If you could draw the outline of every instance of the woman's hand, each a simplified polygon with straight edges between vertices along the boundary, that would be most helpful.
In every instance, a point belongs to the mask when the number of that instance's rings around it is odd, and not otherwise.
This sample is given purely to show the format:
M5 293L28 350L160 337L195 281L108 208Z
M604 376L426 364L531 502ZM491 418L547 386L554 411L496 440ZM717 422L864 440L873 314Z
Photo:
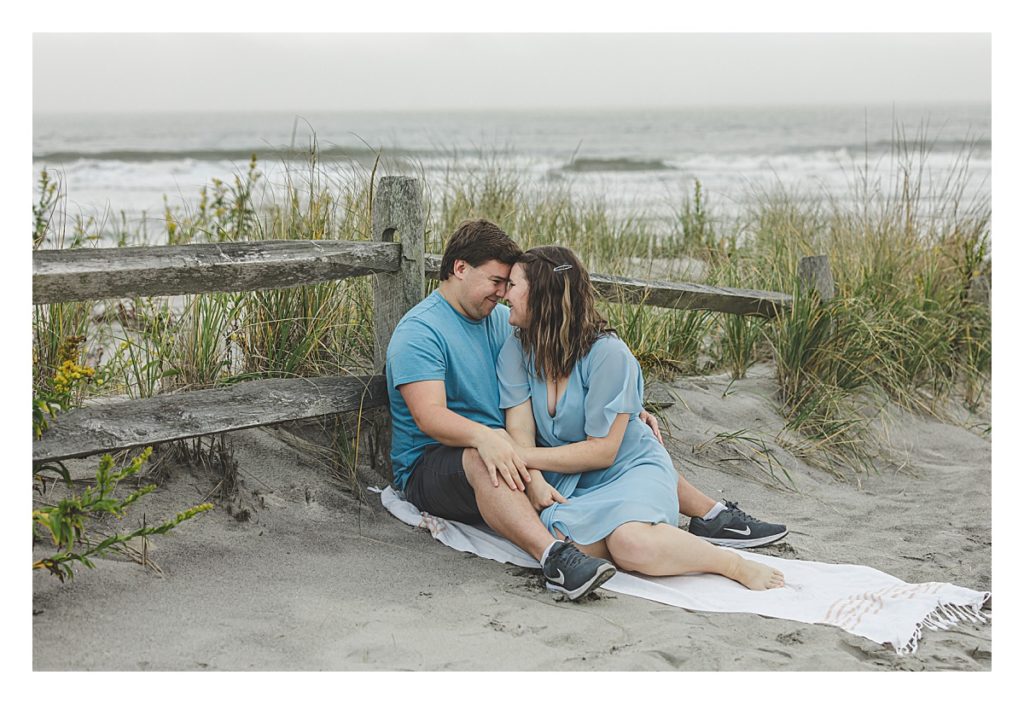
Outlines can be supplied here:
M557 503L567 503L568 501L544 479L542 473L535 470L531 470L531 480L527 486L526 491L528 497L533 507L538 513L547 507Z

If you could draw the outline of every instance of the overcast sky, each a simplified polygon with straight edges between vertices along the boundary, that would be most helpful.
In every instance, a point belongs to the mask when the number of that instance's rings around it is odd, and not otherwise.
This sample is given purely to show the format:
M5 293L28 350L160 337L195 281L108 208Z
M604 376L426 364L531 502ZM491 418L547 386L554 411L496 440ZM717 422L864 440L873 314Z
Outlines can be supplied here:
M400 110L672 107L702 105L843 103L989 102L991 98L991 40L988 34L147 34L36 34L33 38L33 107L36 112L187 110Z

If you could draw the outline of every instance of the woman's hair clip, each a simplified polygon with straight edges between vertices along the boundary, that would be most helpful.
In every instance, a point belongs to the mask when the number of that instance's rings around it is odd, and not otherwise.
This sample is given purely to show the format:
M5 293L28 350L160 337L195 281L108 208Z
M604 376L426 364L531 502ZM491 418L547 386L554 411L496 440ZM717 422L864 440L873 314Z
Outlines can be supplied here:
M553 270L555 272L563 272L571 269L574 267L570 264L562 264L554 267Z

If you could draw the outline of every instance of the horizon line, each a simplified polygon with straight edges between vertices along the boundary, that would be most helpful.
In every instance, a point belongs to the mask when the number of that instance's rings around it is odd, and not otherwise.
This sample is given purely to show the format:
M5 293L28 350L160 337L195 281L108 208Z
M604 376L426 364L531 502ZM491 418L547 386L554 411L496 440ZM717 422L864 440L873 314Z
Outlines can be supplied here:
M210 114L249 114L253 113L299 115L305 113L341 113L348 114L371 113L450 113L483 114L545 112L663 112L709 109L862 107L866 108L893 107L952 106L992 107L992 100L960 99L940 99L912 100L899 102L890 100L854 101L776 102L725 103L717 102L671 105L537 106L525 106L484 108L441 106L407 107L366 107L358 108L328 107L311 107L294 109L266 108L159 108L101 109L78 108L66 110L58 109L33 109L32 117L58 115Z

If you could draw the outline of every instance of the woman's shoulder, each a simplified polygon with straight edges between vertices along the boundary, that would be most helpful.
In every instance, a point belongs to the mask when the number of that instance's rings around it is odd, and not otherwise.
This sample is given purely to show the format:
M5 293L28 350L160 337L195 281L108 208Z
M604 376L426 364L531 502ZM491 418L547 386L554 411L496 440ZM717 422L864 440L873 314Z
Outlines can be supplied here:
M599 337L592 345L586 356L581 361L588 366L610 359L615 360L632 359L633 355L626 344L615 333L607 333Z
M500 352L500 355L506 355L517 354L521 356L523 354L522 345L517 334L514 332L509 334L502 345Z
M624 352L631 354L629 349L625 342L620 339L615 333L610 332L603 334L597 338L591 347L590 354L620 354Z
M496 365L499 376L508 375L514 373L518 374L520 369L524 369L526 366L524 359L524 355L521 343L517 335L514 333L509 335L503 344L498 354Z

